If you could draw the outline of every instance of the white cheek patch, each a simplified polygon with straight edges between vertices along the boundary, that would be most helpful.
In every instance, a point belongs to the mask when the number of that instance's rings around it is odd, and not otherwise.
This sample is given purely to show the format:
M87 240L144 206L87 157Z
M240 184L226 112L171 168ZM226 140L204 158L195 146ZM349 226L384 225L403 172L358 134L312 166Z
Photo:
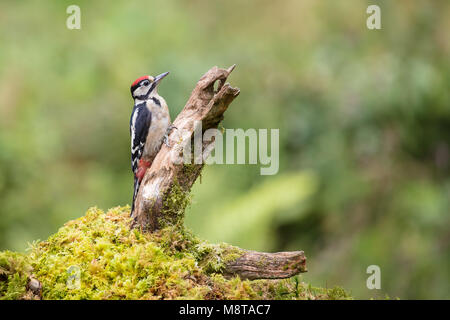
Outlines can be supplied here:
M149 87L150 86L141 86L143 87L139 87L133 92L134 96L139 96L147 94Z

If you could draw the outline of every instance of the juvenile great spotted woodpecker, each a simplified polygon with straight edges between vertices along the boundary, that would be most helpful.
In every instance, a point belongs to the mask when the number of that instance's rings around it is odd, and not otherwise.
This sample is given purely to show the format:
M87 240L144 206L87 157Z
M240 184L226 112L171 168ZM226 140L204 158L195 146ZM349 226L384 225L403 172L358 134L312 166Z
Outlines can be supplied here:
M164 142L169 146L168 139L168 134L173 127L171 123L168 106L164 98L157 93L157 88L161 80L170 73L166 72L155 77L151 76L144 76L137 79L131 84L131 93L134 100L134 106L130 120L131 150L131 166L134 176L134 183L133 200L131 213L134 211L135 201L139 188L141 182L147 170L151 165Z

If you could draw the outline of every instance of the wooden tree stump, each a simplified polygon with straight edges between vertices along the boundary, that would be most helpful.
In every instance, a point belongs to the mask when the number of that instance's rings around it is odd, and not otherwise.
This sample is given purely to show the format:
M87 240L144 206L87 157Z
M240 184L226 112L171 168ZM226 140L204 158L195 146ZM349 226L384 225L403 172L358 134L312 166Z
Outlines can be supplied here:
M200 78L184 108L172 124L176 127L169 136L170 147L163 145L143 179L135 202L135 209L132 213L132 227L141 229L143 231L152 232L168 225L182 225L183 214L188 201L186 200L193 184L200 174L203 167L203 160L214 147L214 138L201 141L201 151L195 155L193 141L194 135L202 135L208 129L217 128L231 102L239 95L240 90L231 86L226 80L235 67L234 65L227 69L213 67ZM246 279L257 279L266 278L273 279L290 277L301 272L306 272L306 260L303 251L272 253L264 253L239 249L243 252L235 261L227 262L223 273L228 276L238 275ZM192 160L186 164L186 156Z

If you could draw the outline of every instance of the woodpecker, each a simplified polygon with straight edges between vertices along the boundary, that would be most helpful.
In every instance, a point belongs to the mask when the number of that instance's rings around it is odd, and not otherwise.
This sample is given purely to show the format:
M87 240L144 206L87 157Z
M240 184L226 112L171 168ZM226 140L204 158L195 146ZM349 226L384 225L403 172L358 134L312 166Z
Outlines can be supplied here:
M134 176L134 183L133 200L131 213L133 212L136 198L140 184L147 170L151 165L164 142L169 146L168 139L168 134L173 127L171 123L168 106L164 98L157 93L157 88L161 80L170 73L166 72L155 77L151 76L144 76L137 79L131 84L131 94L134 101L134 106L131 114L130 121L131 151L131 166Z

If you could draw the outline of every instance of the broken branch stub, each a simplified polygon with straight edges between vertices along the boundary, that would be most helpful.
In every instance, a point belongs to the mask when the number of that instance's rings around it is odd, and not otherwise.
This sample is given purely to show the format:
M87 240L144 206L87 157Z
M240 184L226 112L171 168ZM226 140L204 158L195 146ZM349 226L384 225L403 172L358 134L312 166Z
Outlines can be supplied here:
M244 252L240 257L233 261L229 262L225 265L224 275L227 276L239 275L243 279L255 280L256 279L277 279L288 278L298 274L299 273L307 271L306 264L306 258L303 251L268 253L246 250Z

